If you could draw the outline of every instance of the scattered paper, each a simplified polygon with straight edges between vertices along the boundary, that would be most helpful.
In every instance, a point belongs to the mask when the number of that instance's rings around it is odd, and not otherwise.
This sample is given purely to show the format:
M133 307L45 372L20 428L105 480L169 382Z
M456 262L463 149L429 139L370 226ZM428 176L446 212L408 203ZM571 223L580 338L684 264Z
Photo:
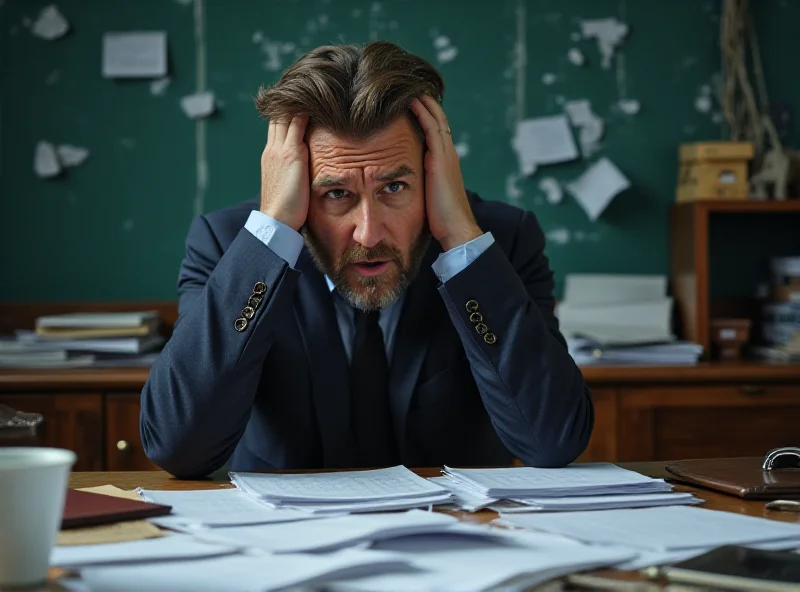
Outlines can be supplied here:
M37 176L41 178L51 178L60 174L62 169L58 159L55 147L50 142L40 141L36 146L34 158L34 170Z
M577 48L571 48L568 52L568 58L571 63L576 66L582 66L585 62L585 57L581 51Z
M167 75L167 41L166 32L148 32L106 33L103 37L103 76L107 78L159 78Z
M150 85L150 92L155 96L160 96L164 94L171 81L170 77L165 77L153 81Z
M134 541L155 538L164 536L163 531L155 525L145 520L133 520L104 525L69 529L60 531L57 537L56 546L90 545Z
M511 145L517 153L521 175L532 175L538 166L559 163L574 160L579 154L567 118L561 115L523 120L517 124L516 132Z
M579 141L583 157L587 158L594 154L599 148L599 143L604 133L604 124L603 119L593 113L591 109L591 104L589 100L585 99L569 101L563 106L572 124L579 129Z
M44 40L54 40L64 36L69 31L69 24L55 5L50 5L41 10L38 17L32 26L31 31L32 34Z
M74 146L67 144L57 146L57 152L58 158L61 164L66 167L73 167L81 164L89 157L89 151L85 148Z
M551 204L555 205L561 202L563 197L563 192L560 183L555 179L551 177L544 177L539 183L539 189L545 193L547 201Z
M591 221L595 222L616 195L630 187L630 182L608 158L601 158L574 182L567 184L567 189L581 206Z
M597 39L599 50L602 56L602 67L605 69L610 69L616 47L621 44L628 32L628 26L615 18L581 21L582 36L586 38L593 37Z
M542 83L547 86L551 85L555 83L557 79L556 75L552 73L546 73L542 75Z
M617 105L622 112L629 115L634 115L639 113L641 107L639 101L634 99L625 99L618 101Z
M183 97L180 102L183 110L187 116L193 119L198 119L207 117L212 114L215 108L214 94L211 92L202 92Z

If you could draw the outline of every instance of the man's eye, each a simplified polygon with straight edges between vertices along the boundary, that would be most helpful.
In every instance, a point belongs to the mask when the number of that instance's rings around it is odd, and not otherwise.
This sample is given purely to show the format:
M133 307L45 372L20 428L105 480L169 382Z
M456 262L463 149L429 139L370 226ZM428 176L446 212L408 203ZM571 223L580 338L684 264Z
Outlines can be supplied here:
M345 197L345 191L341 189L334 189L336 190L331 190L325 193L325 197L333 200L337 200L341 199Z
M403 182L395 181L397 182L392 182L386 185L384 189L385 189L386 193L396 193L406 188L407 184Z

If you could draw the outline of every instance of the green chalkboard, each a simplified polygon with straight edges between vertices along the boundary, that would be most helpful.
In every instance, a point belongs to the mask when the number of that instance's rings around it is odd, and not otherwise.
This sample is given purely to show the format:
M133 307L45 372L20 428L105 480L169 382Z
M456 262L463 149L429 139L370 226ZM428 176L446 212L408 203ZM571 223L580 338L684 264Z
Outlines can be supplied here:
M194 0L60 0L57 5L72 27L66 37L48 42L31 34L31 24L48 1L5 0L0 15L0 300L91 300L172 299L186 231L193 215L257 196L259 156L266 138L266 124L257 117L252 98L261 84L269 84L299 54L324 43L391 39L437 64L446 80L445 106L456 141L465 152L461 162L467 186L489 199L509 201L534 210L551 239L547 250L560 283L569 271L664 273L667 269L668 206L673 202L677 147L681 142L721 138L724 130L716 103L707 113L696 110L695 102L703 86L712 84L719 69L719 2L694 0L408 0ZM599 152L590 159L542 168L531 178L515 179L518 167L511 140L517 119L563 113L562 101L586 98L607 126ZM161 95L152 93L150 81L110 80L101 76L102 34L112 31L167 31L171 83ZM570 181L603 155L611 159L631 180L632 188L618 197L595 224L567 194L560 204L549 204L538 184L544 176ZM770 12L757 15L765 58L790 60L792 24L800 14L800 3L774 1ZM91 153L87 161L56 179L39 179L33 172L34 147L40 140L86 147ZM595 39L577 39L581 20L616 16L631 29L609 69L604 69ZM216 93L219 112L199 124L182 114L180 99L201 87ZM800 88L769 61L764 68L778 98L792 102ZM641 111L633 116L618 109L620 99L638 99ZM572 65L566 54L576 47L587 57L584 66ZM525 63L515 62L518 47L524 48Z

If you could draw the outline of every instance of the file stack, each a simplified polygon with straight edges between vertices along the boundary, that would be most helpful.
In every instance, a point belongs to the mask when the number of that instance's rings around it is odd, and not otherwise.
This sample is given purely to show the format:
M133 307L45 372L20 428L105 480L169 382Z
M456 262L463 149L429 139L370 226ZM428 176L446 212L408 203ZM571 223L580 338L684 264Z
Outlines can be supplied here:
M609 463L582 463L556 469L522 467L487 469L457 469L445 467L443 479L436 482L453 491L458 499L467 499L471 503L463 504L464 509L476 509L486 506L505 513L520 512L568 511L692 504L701 501L690 493L673 493L672 486L661 479L654 479Z
M156 312L133 312L129 313L77 313L38 317L34 331L17 331L15 340L3 340L0 344L0 366L12 367L72 367L106 365L147 365L152 362L154 356L145 355L163 346L164 338L158 334L160 319Z
M418 476L402 465L391 468L361 471L309 474L272 474L231 472L230 477L233 484L243 492L275 508L297 509L317 515L325 515L418 508L448 503L453 499L450 492L438 485Z
M677 341L671 329L673 301L667 294L666 276L609 275L593 274L567 274L564 298L557 310L561 331L567 339L570 353L579 365L598 364L695 364L704 350L696 344Z

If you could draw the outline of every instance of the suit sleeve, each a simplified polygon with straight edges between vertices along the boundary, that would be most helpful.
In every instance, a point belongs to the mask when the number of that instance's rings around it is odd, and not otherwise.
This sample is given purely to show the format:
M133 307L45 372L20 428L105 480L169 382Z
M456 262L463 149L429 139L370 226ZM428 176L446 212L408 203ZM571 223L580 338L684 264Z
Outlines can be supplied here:
M172 336L155 362L141 394L140 433L146 455L162 468L179 478L202 477L218 469L227 461L245 430L258 386L263 364L274 338L275 320L291 313L293 295L299 274L247 230L242 229L224 253L205 217L199 216L194 221L189 232L179 278L179 316Z
M496 431L510 452L529 466L550 467L563 466L573 461L586 449L595 422L593 403L580 371L569 354L554 313L553 281L549 263L544 253L544 236L533 214L524 211L509 257L495 242L463 270L438 288L462 341L483 401Z

